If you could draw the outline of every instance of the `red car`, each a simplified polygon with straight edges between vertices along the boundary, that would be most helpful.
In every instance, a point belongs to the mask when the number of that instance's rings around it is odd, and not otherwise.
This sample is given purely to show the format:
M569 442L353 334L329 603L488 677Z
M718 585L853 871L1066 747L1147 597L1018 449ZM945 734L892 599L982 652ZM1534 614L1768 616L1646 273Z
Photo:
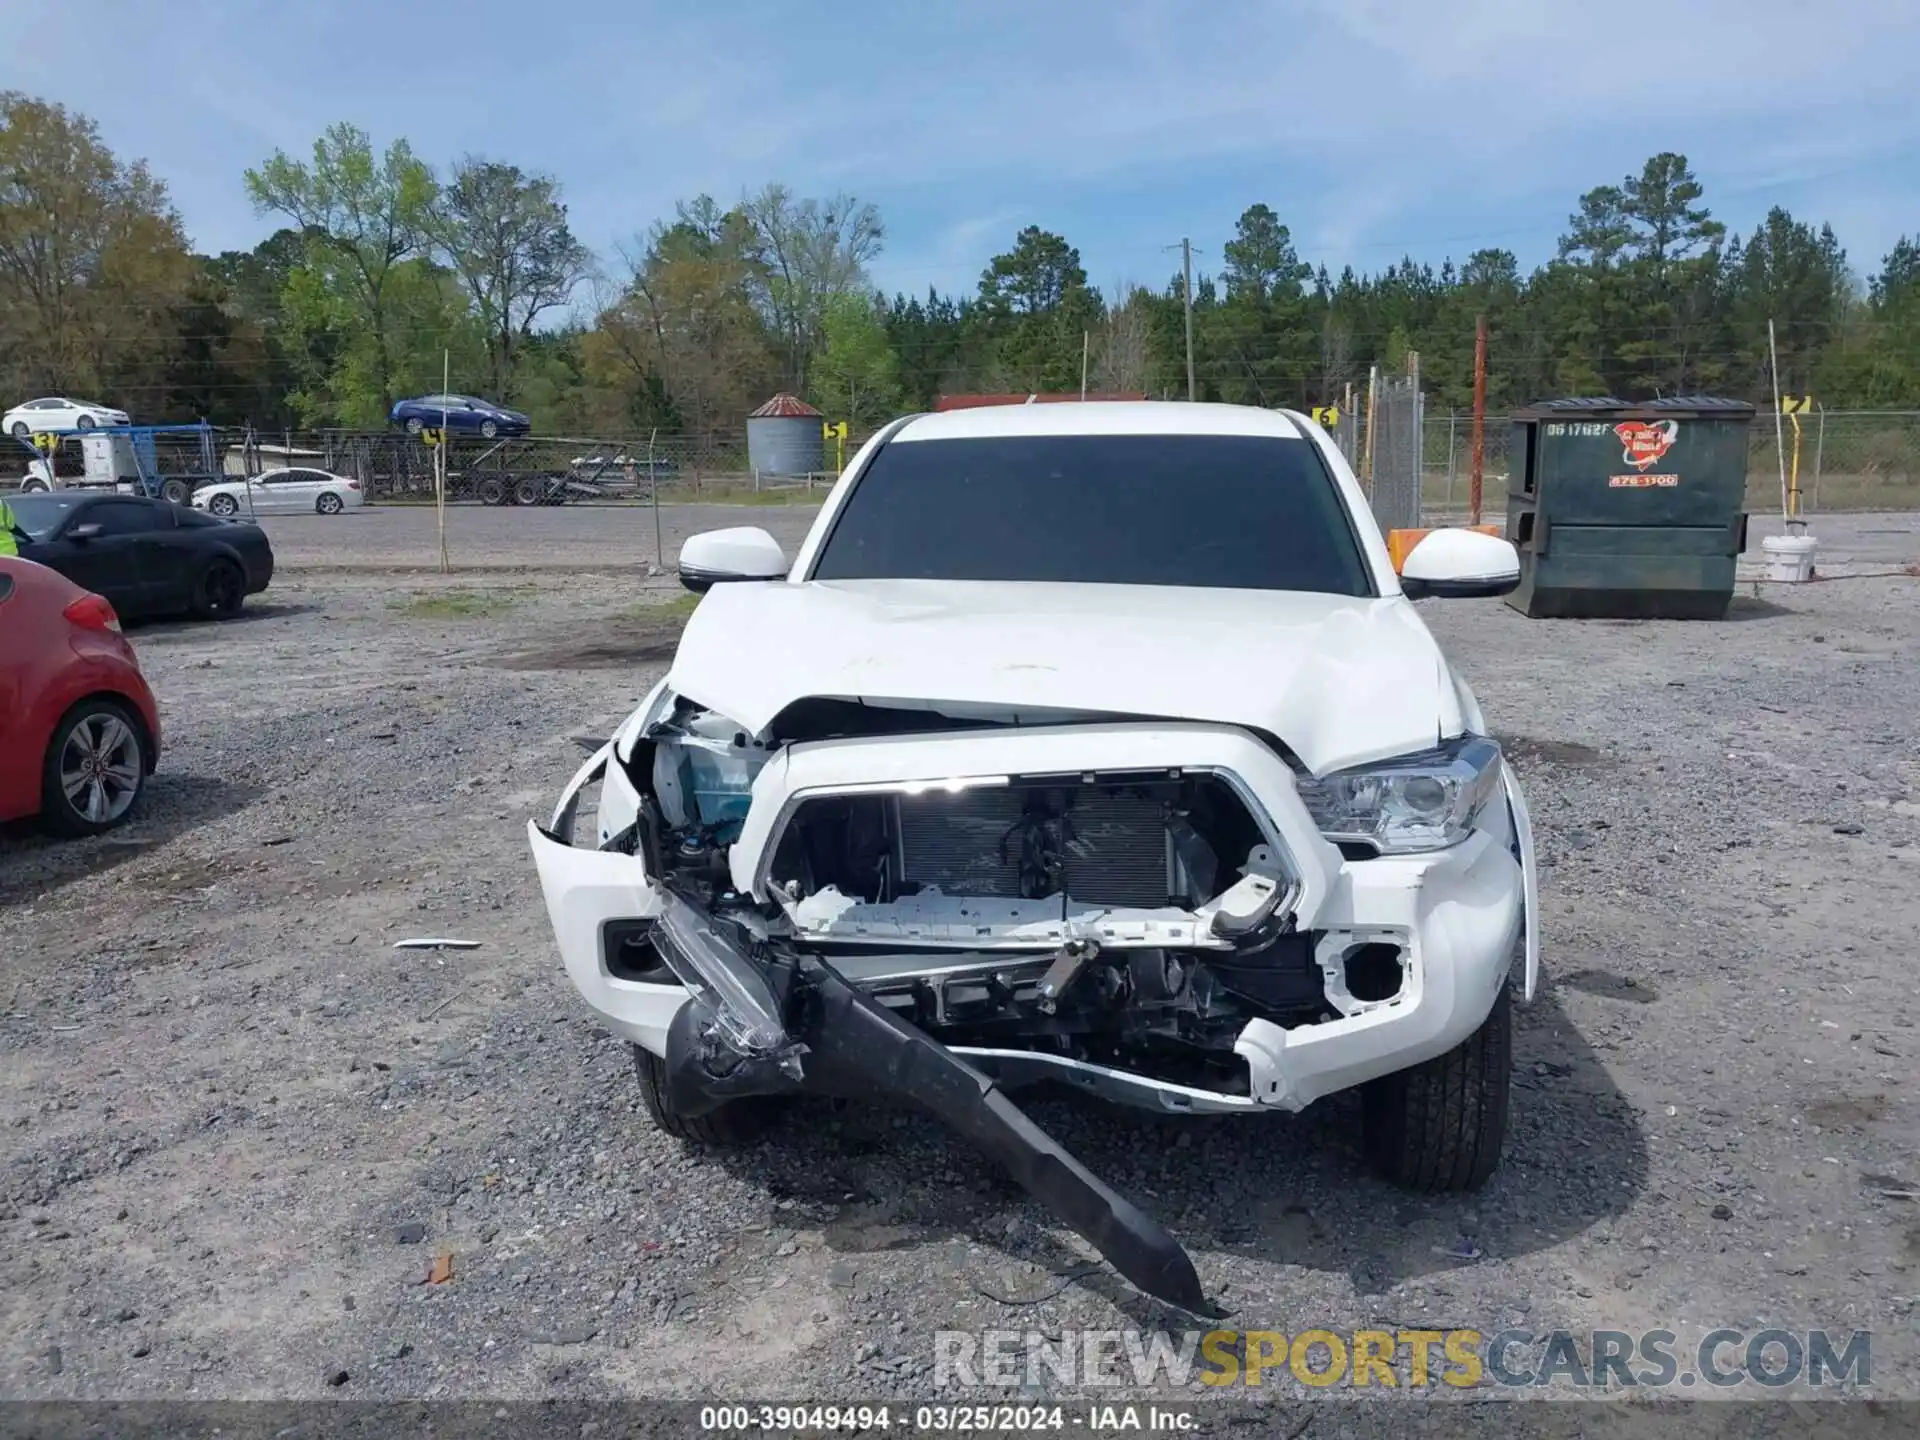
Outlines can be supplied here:
M110 603L36 562L0 557L0 822L38 815L43 826L58 834L74 836L100 833L127 819L158 759L161 733L156 703Z

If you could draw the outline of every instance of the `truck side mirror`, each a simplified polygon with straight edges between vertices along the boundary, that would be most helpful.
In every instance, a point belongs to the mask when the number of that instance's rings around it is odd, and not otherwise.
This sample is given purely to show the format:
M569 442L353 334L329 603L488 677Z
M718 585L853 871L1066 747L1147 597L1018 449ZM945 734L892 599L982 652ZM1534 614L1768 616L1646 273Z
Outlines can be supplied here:
M758 527L738 527L695 534L684 542L678 561L679 578L686 589L702 594L715 583L784 578L790 565L777 541L765 530Z
M1409 599L1495 597L1508 594L1519 586L1520 570L1517 551L1507 540L1468 529L1436 529L1418 542L1407 556L1401 571L1401 589Z

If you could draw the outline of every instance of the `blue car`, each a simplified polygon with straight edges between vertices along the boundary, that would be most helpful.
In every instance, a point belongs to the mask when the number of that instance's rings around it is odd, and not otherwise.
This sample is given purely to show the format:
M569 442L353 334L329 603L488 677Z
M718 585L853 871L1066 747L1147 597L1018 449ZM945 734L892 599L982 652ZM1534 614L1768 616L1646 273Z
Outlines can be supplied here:
M530 432L528 416L477 397L454 394L434 394L397 401L390 413L390 422L415 435L426 429L446 428L453 432L475 434L491 439L501 436L523 436Z

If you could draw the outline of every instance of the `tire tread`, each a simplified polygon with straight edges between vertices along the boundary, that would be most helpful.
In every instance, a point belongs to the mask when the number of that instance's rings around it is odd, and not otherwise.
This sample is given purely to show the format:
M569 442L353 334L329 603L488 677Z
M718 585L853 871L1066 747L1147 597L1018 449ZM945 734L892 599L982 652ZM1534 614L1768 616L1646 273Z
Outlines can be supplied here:
M1447 1053L1370 1083L1363 1094L1365 1144L1372 1164L1384 1177L1409 1188L1432 1193L1480 1188L1497 1168L1503 1146L1509 1110L1511 1053L1511 999L1504 986L1487 1018L1476 1031Z
M763 1133L772 1118L772 1107L762 1098L731 1100L700 1116L688 1116L675 1109L666 1091L664 1061L637 1045L633 1047L636 1072L645 1108L654 1124L669 1136L709 1148L735 1148L751 1143Z

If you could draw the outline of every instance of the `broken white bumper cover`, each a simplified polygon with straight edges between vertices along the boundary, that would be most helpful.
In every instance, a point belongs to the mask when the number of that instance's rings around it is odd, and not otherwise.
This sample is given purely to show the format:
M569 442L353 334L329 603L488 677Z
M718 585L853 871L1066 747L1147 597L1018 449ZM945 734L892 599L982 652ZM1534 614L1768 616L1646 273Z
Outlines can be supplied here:
M1292 773L1272 750L1245 732L1219 726L1114 724L792 745L768 762L754 783L751 811L729 858L735 888L767 902L766 862L785 822L804 798L866 786L943 786L965 777L1166 767L1213 771L1231 778L1275 849L1295 929L1319 935L1315 951L1337 1018L1289 1027L1250 1019L1233 1047L1248 1069L1244 1094L1197 1088L1037 1051L954 1046L952 1051L1011 1086L1048 1077L1123 1103L1185 1113L1300 1109L1317 1098L1443 1054L1480 1027L1507 979L1523 934L1522 998L1532 998L1538 973L1537 897L1530 822L1518 784L1506 774L1507 805L1462 843L1439 851L1348 860L1318 833L1295 791ZM644 983L608 973L603 932L610 922L658 919L665 899L636 854L574 847L573 818L582 790L599 780L599 839L604 845L637 815L641 801L609 743L578 769L545 831L530 822L528 835L567 974L587 1003L612 1031L660 1056L689 993L684 985ZM1106 949L1212 945L1204 912L1080 909L1041 920L996 916L994 944L1047 947L1084 935ZM979 901L962 924L958 898L913 897L890 906L858 905L820 933L841 942L982 945ZM1342 963L1350 947L1378 940L1402 949L1402 983L1390 999L1367 1003L1347 994Z
M664 1082L673 1106L693 1115L733 1097L804 1087L835 1095L891 1094L920 1106L1001 1164L1143 1292L1198 1314L1206 1301L1193 1261L1165 1228L1099 1179L1017 1108L1005 1088L1031 1079L1060 1078L1116 1100L1173 1111L1296 1109L1324 1094L1444 1053L1481 1024L1507 980L1532 868L1525 808L1512 784L1505 821L1441 852L1348 862L1316 832L1279 757L1244 731L1208 726L1097 726L791 745L756 776L747 822L726 857L736 891L784 908L801 933L770 945L735 913L723 917L654 882L617 840L644 805L608 743L575 774L547 830L529 824L529 836L568 975L609 1027L665 1059ZM1088 774L1173 768L1208 771L1232 783L1263 836L1241 881L1197 912L1084 910L1052 914L981 914L978 901L920 893L903 904L844 906L804 915L795 897L769 891L766 864L793 809L810 796L844 794L848 786L952 786L985 776ZM1106 949L1227 948L1280 915L1292 932L1310 931L1334 1018L1285 1028L1256 1017L1239 1032L1233 1050L1248 1066L1245 1093L1201 1089L1035 1051L946 1046L878 1001L854 979L858 957L830 960L803 938L826 930L838 945L933 947L975 952L1007 941L1061 947L1048 976L1081 945ZM683 984L648 984L611 975L603 958L610 924L654 919L655 948ZM1351 945L1394 945L1401 981L1388 997L1368 1002L1351 994L1344 962ZM600 779L600 850L570 844L581 790Z

